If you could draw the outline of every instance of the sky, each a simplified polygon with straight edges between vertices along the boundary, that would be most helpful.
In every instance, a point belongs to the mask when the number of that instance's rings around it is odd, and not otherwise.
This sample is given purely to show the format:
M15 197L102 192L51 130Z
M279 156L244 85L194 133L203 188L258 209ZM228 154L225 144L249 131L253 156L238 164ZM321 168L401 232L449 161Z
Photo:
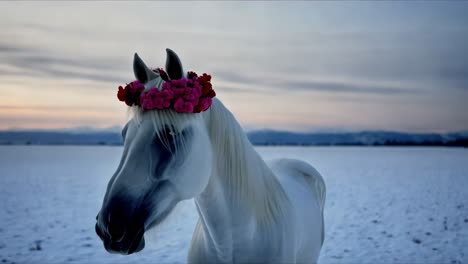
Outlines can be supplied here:
M102 128L125 125L128 110L116 97L117 87L134 80L132 62L135 51L151 68L165 65L165 47L178 52L186 70L211 73L217 96L233 113L245 129L277 129L295 131L337 131L386 130L410 132L447 132L468 130L468 2L458 1L362 2L154 2L0 2L0 129L52 129L89 126Z

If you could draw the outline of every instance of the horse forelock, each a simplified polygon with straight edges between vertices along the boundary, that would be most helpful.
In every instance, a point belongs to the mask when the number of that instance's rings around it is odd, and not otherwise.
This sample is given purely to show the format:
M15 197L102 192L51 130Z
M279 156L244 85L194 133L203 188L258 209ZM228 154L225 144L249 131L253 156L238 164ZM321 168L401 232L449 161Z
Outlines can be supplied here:
M201 116L205 113L198 114L188 113L178 113L174 111L169 109L161 110L156 110L144 111L139 107L130 107L130 115L129 117L134 119L137 124L140 124L143 120L143 118L149 118L153 124L155 134L161 141L167 148L168 146L169 140L165 131L168 130L178 136L180 144L178 147L187 148L187 140L183 137L183 133L181 133L183 130L192 125L201 125L196 122L202 122L203 117ZM204 125L204 122L200 124Z

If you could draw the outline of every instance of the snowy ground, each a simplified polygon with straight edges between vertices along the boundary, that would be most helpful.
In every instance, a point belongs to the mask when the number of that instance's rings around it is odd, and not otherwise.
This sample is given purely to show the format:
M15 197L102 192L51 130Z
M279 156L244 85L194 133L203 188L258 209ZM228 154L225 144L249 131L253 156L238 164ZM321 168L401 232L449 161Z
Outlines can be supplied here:
M326 239L320 259L321 263L468 263L468 150L452 148L387 148L331 147L260 147L259 151L266 159L285 156L305 159L315 166L323 175L327 184L326 223ZM129 256L111 255L106 252L94 231L95 216L100 206L107 182L116 167L121 151L121 147L61 147L39 146L0 146L0 263L164 263L185 262L187 250L197 216L191 200L183 203L159 229L147 235L147 246L142 252Z

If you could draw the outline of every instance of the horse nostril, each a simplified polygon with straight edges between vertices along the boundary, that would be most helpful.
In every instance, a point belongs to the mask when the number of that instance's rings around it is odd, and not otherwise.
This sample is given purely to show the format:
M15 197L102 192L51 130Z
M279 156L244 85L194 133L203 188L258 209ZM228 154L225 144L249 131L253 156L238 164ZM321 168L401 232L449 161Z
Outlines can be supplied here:
M113 241L117 241L121 240L124 235L125 231L124 226L117 222L110 222L107 228L108 233Z

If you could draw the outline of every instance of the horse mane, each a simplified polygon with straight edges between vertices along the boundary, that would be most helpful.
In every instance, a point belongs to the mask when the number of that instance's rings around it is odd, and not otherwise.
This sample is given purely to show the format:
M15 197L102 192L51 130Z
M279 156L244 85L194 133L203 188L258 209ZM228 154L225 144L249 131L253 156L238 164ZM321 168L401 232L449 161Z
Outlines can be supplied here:
M243 130L233 115L219 100L215 99L209 111L209 119L208 126L214 152L215 163L213 173L224 180L230 191L229 195L232 202L240 204L246 208L248 213L256 217L256 219L266 227L277 227L289 213L290 202L284 190L271 170L260 156L254 149Z

